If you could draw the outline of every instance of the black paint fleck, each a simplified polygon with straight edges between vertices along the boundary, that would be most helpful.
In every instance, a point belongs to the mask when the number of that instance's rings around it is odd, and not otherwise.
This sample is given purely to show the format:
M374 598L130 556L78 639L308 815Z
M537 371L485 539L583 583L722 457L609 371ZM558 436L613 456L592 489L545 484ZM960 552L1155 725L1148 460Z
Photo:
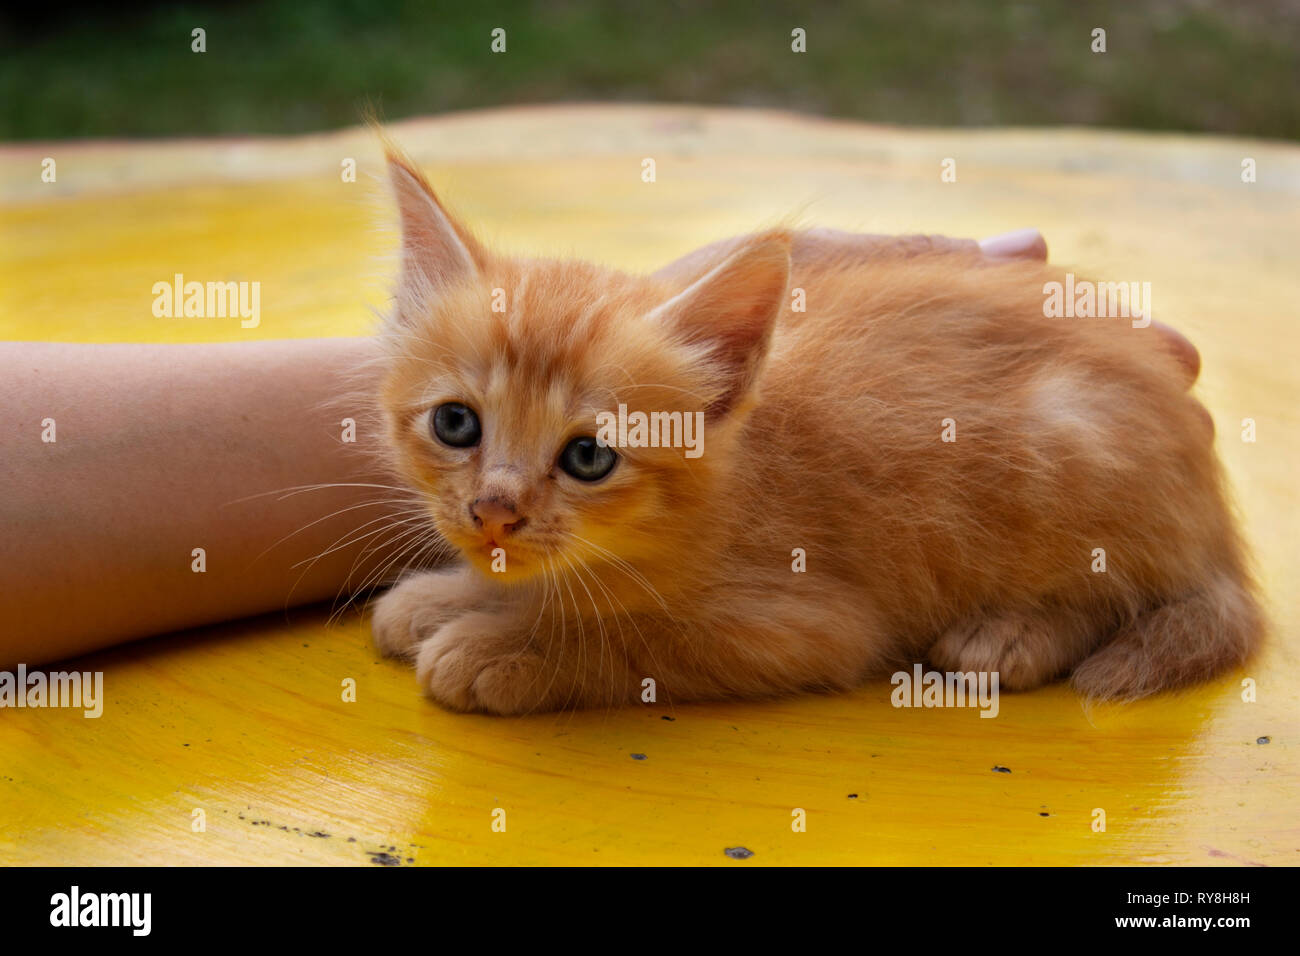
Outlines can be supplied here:
M401 859L386 852L370 852L371 862L376 865L385 866L401 866Z
M1010 774L1012 771L1008 768L996 765L991 768L993 772L1005 773Z
M725 854L731 858L741 860L751 858L754 854L752 851L742 846L732 847L724 849Z
M1264 745L1271 742L1271 738L1268 736L1262 736L1257 739L1256 743L1260 745Z
M675 721L675 717L664 715L659 719L667 721Z
M643 753L631 753L630 757L635 760L647 760L647 755Z

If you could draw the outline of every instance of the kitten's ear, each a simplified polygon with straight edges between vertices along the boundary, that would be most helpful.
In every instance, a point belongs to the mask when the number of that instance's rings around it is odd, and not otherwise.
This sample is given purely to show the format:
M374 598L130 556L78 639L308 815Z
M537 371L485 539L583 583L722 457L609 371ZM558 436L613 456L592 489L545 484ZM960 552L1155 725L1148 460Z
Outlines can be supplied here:
M474 278L485 261L485 254L468 230L455 221L442 206L422 174L405 158L391 151L387 155L388 169L400 216L402 238L401 269L398 291L399 315L410 306L428 303L438 296L441 290L454 283Z
M721 376L722 394L708 406L711 413L728 414L749 394L768 348L775 322L784 304L789 277L791 236L781 231L757 236L679 294L651 312L651 318L674 327L687 342L707 345Z

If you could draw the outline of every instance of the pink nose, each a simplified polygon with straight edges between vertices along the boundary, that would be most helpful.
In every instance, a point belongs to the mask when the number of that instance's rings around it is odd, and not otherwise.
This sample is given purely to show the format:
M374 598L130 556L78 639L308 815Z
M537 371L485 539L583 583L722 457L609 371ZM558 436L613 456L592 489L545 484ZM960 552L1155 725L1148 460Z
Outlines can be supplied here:
M494 541L499 541L521 528L526 520L518 514L513 502L497 497L476 500L470 507L470 512L476 526L482 529L486 537Z

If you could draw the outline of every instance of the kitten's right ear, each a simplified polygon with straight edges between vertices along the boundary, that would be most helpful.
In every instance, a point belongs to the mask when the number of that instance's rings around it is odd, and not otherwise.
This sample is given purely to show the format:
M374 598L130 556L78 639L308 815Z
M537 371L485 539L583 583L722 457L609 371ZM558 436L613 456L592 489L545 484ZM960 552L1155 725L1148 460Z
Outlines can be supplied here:
M471 279L477 274L485 259L484 252L469 232L448 214L421 173L405 158L390 150L387 154L388 169L400 216L402 239L400 276L398 290L399 320L405 317L400 313L414 305L426 305L436 299L442 290L455 283Z

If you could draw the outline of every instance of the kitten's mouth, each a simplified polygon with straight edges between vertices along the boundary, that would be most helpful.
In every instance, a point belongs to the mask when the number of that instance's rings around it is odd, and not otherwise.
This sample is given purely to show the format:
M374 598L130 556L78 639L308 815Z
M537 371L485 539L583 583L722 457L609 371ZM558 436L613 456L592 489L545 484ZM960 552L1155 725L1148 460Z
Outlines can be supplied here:
M462 555L479 570L497 579L516 579L533 575L538 566L533 552L511 540L499 541L495 536L475 537L455 542Z

